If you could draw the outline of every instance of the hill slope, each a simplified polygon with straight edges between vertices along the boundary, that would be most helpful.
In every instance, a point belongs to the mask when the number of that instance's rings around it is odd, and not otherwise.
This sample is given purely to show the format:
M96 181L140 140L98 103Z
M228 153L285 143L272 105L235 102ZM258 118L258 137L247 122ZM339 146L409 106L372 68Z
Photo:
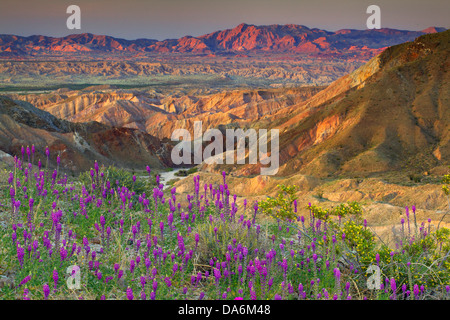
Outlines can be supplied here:
M421 36L414 41L391 47L348 76L344 76L307 101L282 110L284 114L258 123L259 127L280 128L280 176L299 172L319 176L346 175L366 175L389 171L424 172L440 166L450 164L450 31L438 33ZM247 165L239 172L243 174L256 174L260 171L257 165Z
M9 154L20 156L21 146L35 145L37 153L36 160L40 159L45 163L46 158L44 154L45 147L48 146L53 156L60 154L62 168L74 171L86 170L92 167L96 159L101 164L143 169L147 164L155 168L161 168L171 164L170 157L170 145L150 135L134 129L111 127L95 122L82 123L78 124L59 119L44 111L36 108L24 101L16 101L4 96L0 96L0 150ZM55 159L51 159L53 163Z
M443 163L448 164L450 159L450 67L450 30L442 33L422 36L412 42L392 47L386 50L378 57L349 76L357 85L316 106L317 112L293 125L289 126L281 144L282 158L288 159L287 155L297 148L293 159L287 161L290 165L283 168L285 172L301 168L303 172L323 175L345 173L365 173L404 169L424 171ZM344 78L337 81L336 88L348 78ZM378 68L371 65L377 60Z

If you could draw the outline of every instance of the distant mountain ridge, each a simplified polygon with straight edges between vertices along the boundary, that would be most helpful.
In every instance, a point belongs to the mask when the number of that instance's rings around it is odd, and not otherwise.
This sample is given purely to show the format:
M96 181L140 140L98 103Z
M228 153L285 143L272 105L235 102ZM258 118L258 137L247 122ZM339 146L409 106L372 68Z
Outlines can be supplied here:
M217 31L197 37L187 36L177 39L169 39L161 41L150 39L143 39L129 40L103 35L96 35L88 33L76 34L58 38L39 35L28 36L0 35L0 57L12 57L43 56L55 54L60 55L84 54L91 55L100 54L173 53L211 54L225 52L284 52L313 54L324 53L339 53L351 51L374 51L375 55L383 48L412 40L424 34L447 30L443 28L431 27L421 31L412 31L391 29L365 30L344 29L332 32L316 28L309 28L305 26L292 24L284 25L269 25L259 26L242 23L234 28L221 31Z

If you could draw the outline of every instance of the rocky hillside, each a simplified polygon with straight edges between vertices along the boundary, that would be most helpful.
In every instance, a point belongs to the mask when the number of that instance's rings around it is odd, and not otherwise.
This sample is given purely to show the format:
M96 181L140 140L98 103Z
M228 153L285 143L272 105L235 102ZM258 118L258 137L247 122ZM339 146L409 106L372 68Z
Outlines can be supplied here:
M69 171L77 172L91 168L96 160L101 164L143 169L146 165L150 165L154 168L162 168L171 165L170 154L171 147L169 143L135 129L115 127L111 127L97 122L91 122L79 124L59 119L48 113L39 109L24 101L16 101L4 96L0 96L0 150L8 154L21 156L21 146L35 146L37 152L36 163L39 158L45 163L46 158L44 154L45 147L48 146L54 158L59 154L61 158L61 167ZM56 160L51 158L52 164Z
M397 170L422 173L450 163L450 30L439 33L421 36L414 41L391 47L351 74L340 79L307 101L291 108L290 113L283 119L278 120L272 126L282 129L281 140L281 162L284 163L279 173L284 175L298 171L318 176L337 175L362 175Z
M261 128L276 128L280 130L280 161L281 165L278 175L285 176L295 173L300 173L319 177L338 176L367 176L393 172L406 176L424 175L443 170L450 162L450 76L448 71L450 64L450 31L420 36L414 41L391 47L352 73L339 79L309 99L279 110L269 117L260 119L254 126ZM227 168L237 175L259 174L260 170L259 165L246 165ZM204 165L205 170L223 170L223 166L213 167Z
M140 129L161 139L170 138L173 131L178 128L185 128L193 132L194 121L202 120L204 128L231 125L247 125L272 116L281 110L295 105L312 97L324 88L321 87L303 87L305 88L253 90L227 90L217 93L185 92L157 93L153 91L125 90L108 89L108 90L59 91L46 94L24 94L9 95L13 98L26 101L50 113L59 118L79 123L93 121L101 122L107 125Z

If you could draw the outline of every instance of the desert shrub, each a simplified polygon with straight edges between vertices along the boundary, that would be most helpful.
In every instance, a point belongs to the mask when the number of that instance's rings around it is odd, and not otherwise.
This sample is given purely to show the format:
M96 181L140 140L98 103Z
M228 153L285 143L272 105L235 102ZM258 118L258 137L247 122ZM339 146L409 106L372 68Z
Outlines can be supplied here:
M263 201L259 202L259 207L262 213L277 219L277 221L287 219L294 219L296 216L296 208L294 204L297 198L294 193L298 190L296 185L290 186L278 185L279 190L277 195L274 199L270 197Z
M345 204L341 204L334 208L332 212L333 215L340 217L345 217L350 216L352 220L353 219L361 220L362 214L362 210L361 206L358 202L354 201L353 202L349 202Z
M323 194L324 194L323 190L319 189L316 194L315 196L319 199L323 199Z
M173 187L173 186L176 182L180 180L179 178L175 178L177 179L172 179L167 182L166 184L169 186Z
M321 207L314 205L309 205L307 208L310 210L311 216L325 221L328 221L330 214L330 210L328 209L324 209Z
M198 170L198 168L197 167L193 167L186 170L184 169L178 171L173 175L180 177L184 177L197 172Z
M309 209L312 217L315 218L326 221L330 220L331 216L335 216L339 218L339 224L341 219L350 216L351 219L356 219L361 223L362 210L361 206L358 202L354 201L353 202L343 203L333 208L329 209L324 209L318 206L309 204L307 208Z
M442 180L443 185L442 188L443 192L448 196L450 196L450 174L447 174L446 176L445 174Z
M410 180L416 183L418 183L422 181L422 176L420 175L414 174L410 174L409 177Z
M340 232L340 235L344 240L346 244L350 249L355 251L359 255L361 263L366 263L370 262L375 255L374 249L376 248L375 236L373 232L362 224L353 220L349 220L344 222Z

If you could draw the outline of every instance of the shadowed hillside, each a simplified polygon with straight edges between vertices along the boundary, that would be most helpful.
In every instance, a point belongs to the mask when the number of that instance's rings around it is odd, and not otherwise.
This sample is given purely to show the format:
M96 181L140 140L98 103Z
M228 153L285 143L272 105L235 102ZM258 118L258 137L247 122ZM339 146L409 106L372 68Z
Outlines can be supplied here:
M36 156L36 164L39 159L45 164L46 156L42 153L47 145L53 155L52 164L59 154L61 158L61 167L71 171L79 171L91 168L96 160L101 164L122 166L141 169L147 165L151 165L156 168L161 168L171 164L170 155L170 145L152 136L134 129L111 127L95 122L79 124L69 122L65 120L61 120L46 112L38 109L26 102L13 100L7 97L0 96L0 150L12 155L20 155L22 146L29 146L34 145L41 153Z

